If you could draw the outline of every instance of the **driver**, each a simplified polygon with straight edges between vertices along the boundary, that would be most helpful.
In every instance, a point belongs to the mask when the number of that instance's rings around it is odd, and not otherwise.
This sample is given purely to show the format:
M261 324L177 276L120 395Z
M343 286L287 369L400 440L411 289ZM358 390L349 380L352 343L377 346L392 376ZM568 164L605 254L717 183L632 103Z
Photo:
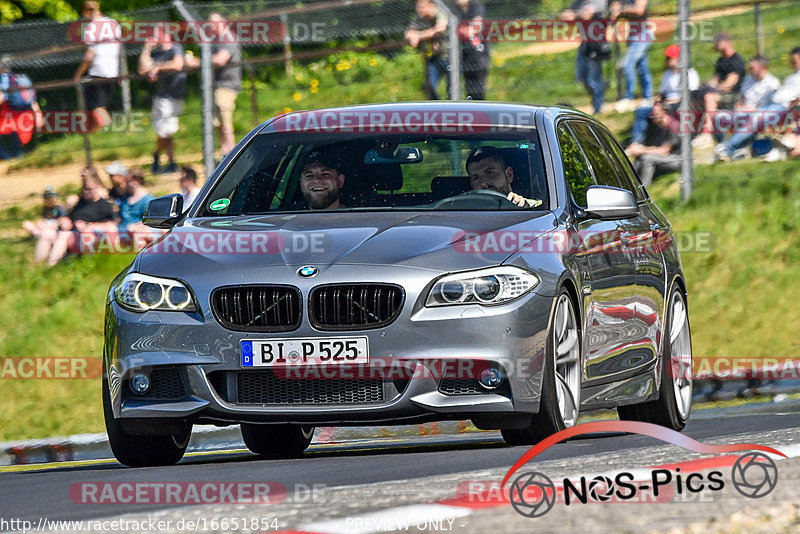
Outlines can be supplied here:
M308 206L311 210L328 209L341 209L346 207L340 200L340 193L345 181L345 176L338 169L340 165L338 158L330 154L317 151L310 154L301 172L300 179L301 191Z
M511 166L507 165L501 151L491 146L481 146L472 151L466 161L466 170L469 177L472 190L492 190L505 195L508 200L520 207L534 207L540 205L543 201L534 199L528 199L512 191L511 186L514 179L514 171Z

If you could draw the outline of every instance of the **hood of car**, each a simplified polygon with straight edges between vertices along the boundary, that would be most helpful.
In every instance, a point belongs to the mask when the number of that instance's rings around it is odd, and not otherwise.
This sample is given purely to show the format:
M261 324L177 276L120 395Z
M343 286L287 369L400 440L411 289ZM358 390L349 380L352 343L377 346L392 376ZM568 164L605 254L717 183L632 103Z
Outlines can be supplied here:
M189 219L171 230L140 253L138 270L149 274L174 276L196 272L277 266L358 264L403 266L434 270L464 270L500 264L517 250L519 245L555 228L555 217L549 212L372 212L293 213L281 215L224 217Z

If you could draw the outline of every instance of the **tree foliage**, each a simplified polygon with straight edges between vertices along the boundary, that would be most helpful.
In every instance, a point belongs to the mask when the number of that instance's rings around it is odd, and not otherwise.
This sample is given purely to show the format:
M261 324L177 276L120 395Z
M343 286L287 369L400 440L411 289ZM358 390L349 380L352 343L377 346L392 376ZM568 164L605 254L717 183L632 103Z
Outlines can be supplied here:
M0 24L9 24L16 21L22 20L43 18L61 21L73 20L77 18L78 14L75 8L67 0L0 0Z

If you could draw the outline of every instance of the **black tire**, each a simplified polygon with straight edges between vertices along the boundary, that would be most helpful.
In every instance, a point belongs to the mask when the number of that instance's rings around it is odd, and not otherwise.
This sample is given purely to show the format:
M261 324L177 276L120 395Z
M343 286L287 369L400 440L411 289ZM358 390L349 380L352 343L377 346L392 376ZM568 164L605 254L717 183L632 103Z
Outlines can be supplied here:
M191 435L192 425L187 422L184 431L173 435L139 435L126 432L119 421L113 416L107 378L104 365L102 384L102 394L105 424L111 448L116 459L124 465L132 467L163 466L176 464L184 455Z
M257 424L251 424L241 423L241 430L244 442L248 449L254 453L271 458L294 458L301 457L312 441L314 431L314 427L309 426L291 425Z
M620 420L646 422L655 424L678 431L685 427L688 417L684 418L680 415L678 408L670 370L671 350L669 339L673 320L672 313L674 298L681 298L685 304L686 299L677 287L670 296L665 329L666 333L662 357L660 363L660 374L659 397L654 400L642 403L616 407ZM690 330L689 321L687 312L686 320Z
M501 434L508 445L532 445L551 435L567 428L559 410L556 389L555 366L555 316L551 321L551 329L548 333L546 346L540 405L538 414L533 414L530 425L523 428L502 429ZM568 291L564 287L556 298L556 302L565 294L578 325L580 321L571 299ZM581 346L581 333L579 327L577 345ZM581 354L578 362L583 362ZM576 399L579 404L580 399Z

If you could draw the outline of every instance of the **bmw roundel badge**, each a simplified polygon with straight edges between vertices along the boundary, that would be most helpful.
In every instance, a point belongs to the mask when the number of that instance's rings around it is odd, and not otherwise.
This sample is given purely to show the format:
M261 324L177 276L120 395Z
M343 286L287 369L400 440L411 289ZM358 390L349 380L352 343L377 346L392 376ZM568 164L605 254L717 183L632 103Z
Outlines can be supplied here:
M297 272L300 277L306 278L310 278L315 276L319 271L317 267L311 266L303 266Z

